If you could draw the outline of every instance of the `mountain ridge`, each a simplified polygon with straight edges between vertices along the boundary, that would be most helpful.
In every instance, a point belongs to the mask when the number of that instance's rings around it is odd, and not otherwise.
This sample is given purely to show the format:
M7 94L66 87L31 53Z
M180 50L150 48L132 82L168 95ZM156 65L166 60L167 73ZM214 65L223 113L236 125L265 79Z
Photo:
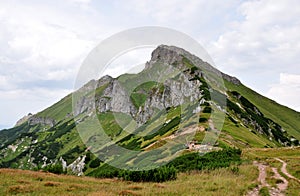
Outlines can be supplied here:
M241 148L252 147L270 147L299 145L300 134L297 123L297 119L300 114L273 102L247 88L236 78L220 72L207 63L183 49L172 46L161 45L152 52L151 60L145 64L145 69L137 74L124 74L116 78L105 76L97 80L92 80L73 93L68 95L50 107L29 117L26 121L11 129L0 131L0 149L0 167L12 167L30 169L65 161L67 165L72 165L70 170L75 173L76 161L85 157L83 161L87 167L86 173L91 173L94 169L89 165L98 157L108 161L112 156L115 148L126 150L135 151L139 153L134 156L122 157L125 161L124 166L128 165L130 161L140 161L141 166L147 164L138 157L156 150L162 154L169 151L173 154L186 151L184 144L186 140L195 142L206 149L210 149L209 145L213 145L211 149L232 146ZM213 124L218 123L218 118L212 118L214 112L224 113L224 126L219 130ZM95 118L101 123L103 131L97 135L99 131L96 125L87 123ZM110 146L111 150L104 153L105 148L101 145L95 146L100 140L104 143L116 143ZM77 126L86 126L86 131L80 131ZM281 114L273 114L272 109L276 111L281 110ZM168 146L169 142L175 142L176 146ZM157 160L169 161L158 156ZM215 137L217 141L214 146L212 142ZM84 165L78 173L83 172ZM197 151L197 148L188 150ZM287 114L288 119L283 118Z

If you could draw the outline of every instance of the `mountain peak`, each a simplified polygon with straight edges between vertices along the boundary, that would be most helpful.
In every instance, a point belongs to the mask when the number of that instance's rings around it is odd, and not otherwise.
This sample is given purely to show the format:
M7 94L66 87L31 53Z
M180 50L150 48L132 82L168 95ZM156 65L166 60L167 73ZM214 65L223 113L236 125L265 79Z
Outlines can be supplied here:
M182 58L183 56L189 59L192 59L196 57L187 51L181 48L174 46L162 45L160 45L152 52L151 57L151 61L156 62L159 60L163 61L166 63L174 64L174 61L178 60L182 60ZM201 61L203 64L203 61L199 58L197 56L197 59Z
M148 69L154 65L155 63L160 62L171 65L180 64L179 62L182 62L184 58L191 62L192 63L199 68L204 70L210 72L217 74L221 76L226 80L236 85L240 85L242 83L235 77L233 77L222 72L221 72L212 66L208 63L204 61L200 58L193 54L181 48L174 46L162 45L160 45L152 52L150 61L146 63L145 69ZM182 66L178 67L176 68L182 68Z
M25 118L18 123L14 128L0 131L0 167L16 167L24 169L30 169L48 166L62 162L63 167L72 168L71 172L75 174L82 174L82 170L77 171L78 166L82 168L87 167L85 174L95 174L103 169L103 164L96 160L96 156L103 160L107 160L114 166L133 169L153 166L148 161L153 160L157 163L164 163L166 154L172 157L188 150L204 153L209 150L232 146L241 148L291 146L299 145L300 136L298 119L300 114L267 99L241 84L238 79L220 72L209 64L198 57L181 48L173 46L160 45L152 53L151 61L147 62L145 70L136 74L124 74L116 78L105 76L98 80L92 80L79 89L43 111ZM224 126L217 127L220 120L220 115L214 120L215 113L225 115ZM231 83L222 88L215 81L223 78ZM128 155L129 150L135 154ZM215 144L213 139L218 139Z

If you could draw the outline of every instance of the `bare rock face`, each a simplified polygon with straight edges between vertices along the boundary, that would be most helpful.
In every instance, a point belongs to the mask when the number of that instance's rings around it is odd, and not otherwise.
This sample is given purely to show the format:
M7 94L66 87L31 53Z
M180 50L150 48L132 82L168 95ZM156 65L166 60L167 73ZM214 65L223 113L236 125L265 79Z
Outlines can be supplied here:
M203 61L182 49L175 47L162 45L153 51L151 60L146 63L144 72L149 72L149 79L155 81L161 76L166 78L161 81L164 87L164 91L157 90L148 94L143 106L136 108L131 99L130 94L128 91L118 79L111 78L110 76L105 76L97 81L91 81L82 88L78 90L79 95L86 95L79 99L78 99L75 105L75 116L82 113L86 112L88 113L93 110L97 110L99 112L106 112L108 111L125 113L131 116L140 124L145 123L154 113L155 109L162 110L173 106L175 107L186 102L198 101L201 97L201 93L198 87L202 84L197 80L191 80L195 75L195 74L201 77L201 73L198 69L192 76L189 72L184 72L187 68L183 61L184 58L193 58L199 63L204 63ZM95 90L94 97L90 95L93 90Z
M174 65L178 63L178 62L182 62L183 56L183 51L180 50L180 48L169 46L162 45L160 46L152 52L150 62L146 63L145 69L148 69L156 63L159 62L164 63L168 66Z
M157 81L163 85L164 87L163 91L157 89L150 92L146 92L146 99L142 106L135 106L131 97L132 89L128 89L124 83L119 81L118 78L113 78L109 76L103 76L99 81L93 80L91 81L76 92L81 96L75 103L74 116L83 113L90 113L91 111L104 112L119 112L127 114L136 120L138 124L142 124L151 118L155 111L165 109L169 107L175 107L187 102L199 102L202 96L202 93L199 88L202 83L198 80L193 80L194 77L203 77L205 71L209 71L235 84L240 84L239 80L225 74L220 74L220 72L196 56L178 47L161 45L152 52L151 60L146 63L143 73L147 75L136 75L139 77L145 77L149 80ZM191 72L191 69L194 65L199 68ZM94 94L90 92L95 91Z
M241 84L240 80L239 80L235 77L230 76L226 74L222 73L222 77L226 80L236 85L240 85Z
M29 114L23 117L16 122L15 127L20 125L27 121L32 115L30 112Z
M151 60L146 63L145 70L149 70L151 69L158 70L159 74L163 74L163 76L167 76L163 83L164 89L162 93L158 90L152 93L146 100L144 106L140 107L136 115L136 119L138 124L142 124L149 120L154 113L155 109L163 110L169 107L175 107L183 104L189 102L198 102L202 96L199 88L201 84L198 80L192 80L196 75L201 77L201 72L198 70L192 74L188 71L185 71L189 68L184 64L183 59L187 56L191 57L191 55L182 49L176 47L170 46L166 46L162 45L153 51ZM204 62L199 59L200 64ZM159 66L162 68L155 68Z
M51 127L53 127L56 123L54 119L41 117L33 116L28 119L28 123L29 125L33 125L40 124L45 126L47 125Z
M81 156L83 157L80 156L72 163L70 165L66 166L66 164L63 161L65 160L61 159L61 160L63 164L65 164L64 167L65 165L67 169L68 170L69 170L74 174L79 175L77 176L81 176L83 175L83 171L85 164L86 155Z
M74 97L76 101L75 105L73 107L73 112L74 116L76 116L80 114L85 112L89 112L93 110L95 110L95 100L97 101L99 98L96 93L97 92L93 92L97 89L112 82L113 78L109 76L106 75L97 81L96 80L92 80L85 85L83 87L76 91ZM105 105L105 101L106 99L102 100L99 100L100 104ZM103 112L102 108L100 111Z
M90 96L87 95L90 93L96 88L97 82L96 80L92 80L90 81L78 90L73 94L73 98L76 100L76 104L73 107L73 115L76 116L80 114L88 111L92 109L94 104L94 103Z
M140 107L136 117L138 124L142 124L151 118L155 111L155 109L164 110L169 107L176 107L184 103L191 102L198 102L202 95L199 89L200 84L197 80L190 81L188 76L184 74L180 74L178 79L169 79L164 82L164 91L159 93L159 89L146 99L144 106Z
M127 114L131 114L135 113L135 108L133 104L130 99L130 96L118 80L114 79L108 86L105 90L104 94L103 95L104 99L106 99L106 103L102 98L102 103L100 104L96 103L97 106L99 111L104 111L104 112L108 111L125 113ZM103 108L100 106L104 103L105 103L105 107Z
M82 113L91 111L94 107L94 102L92 98L91 97L87 97L83 96L82 99L78 100L75 107L72 108L76 108L74 110L74 116L76 116Z
M151 62L155 62L158 60L162 60L170 64L170 65L175 63L173 62L180 62L182 59L184 57L188 59L196 65L206 70L214 73L218 75L224 79L234 84L239 85L242 83L235 77L230 76L224 73L219 72L216 68L212 67L209 63L205 62L198 57L192 54L181 48L180 48L173 46L161 45L153 51L152 54ZM146 63L146 70L150 65L151 67L151 63ZM179 66L178 68L183 68Z

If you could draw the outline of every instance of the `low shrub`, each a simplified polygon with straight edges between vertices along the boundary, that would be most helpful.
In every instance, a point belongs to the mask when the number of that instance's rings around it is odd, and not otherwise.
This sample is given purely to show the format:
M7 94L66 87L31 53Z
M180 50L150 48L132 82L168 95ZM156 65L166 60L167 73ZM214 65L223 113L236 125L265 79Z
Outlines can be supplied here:
M63 174L67 173L63 170L63 166L60 164L51 164L53 165L48 165L42 169L44 170L42 171L45 171L56 174Z
M163 166L155 169L142 171L138 171L122 170L111 166L107 164L103 164L103 165L87 175L99 178L111 178L116 177L121 178L128 181L141 182L162 182L176 179L177 175L177 170L172 166Z

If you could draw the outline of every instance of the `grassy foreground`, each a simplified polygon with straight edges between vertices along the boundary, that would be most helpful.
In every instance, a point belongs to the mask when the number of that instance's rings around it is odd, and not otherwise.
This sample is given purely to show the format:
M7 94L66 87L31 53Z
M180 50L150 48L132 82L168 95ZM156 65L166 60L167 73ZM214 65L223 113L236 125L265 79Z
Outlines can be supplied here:
M250 165L241 165L238 172L233 172L231 168L224 168L212 171L193 172L189 174L183 173L179 174L177 180L163 183L137 183L115 179L97 179L89 177L80 177L61 175L57 175L49 173L7 169L1 169L0 172L1 179L0 184L0 195L11 195L15 194L28 195L159 195L229 195L243 195L255 180L257 175L257 171L255 167L249 164Z
M273 158L279 158L287 162L287 171L299 179L300 164L300 147L297 148L282 148L266 149L254 148L244 149L242 154L243 162L240 166L233 165L227 168L223 168L209 171L205 170L179 174L176 180L162 183L146 182L142 183L125 181L118 179L98 179L90 177L80 177L64 175L58 175L50 173L8 169L0 169L0 174L1 178L0 185L0 195L95 195L233 195L245 195L251 190L258 185L257 179L259 173L257 167L252 164L253 160L275 167L279 170L282 164ZM284 192L288 195L299 195L300 183L282 174L289 182L288 189ZM268 174L266 181L273 186L276 186L271 173Z

